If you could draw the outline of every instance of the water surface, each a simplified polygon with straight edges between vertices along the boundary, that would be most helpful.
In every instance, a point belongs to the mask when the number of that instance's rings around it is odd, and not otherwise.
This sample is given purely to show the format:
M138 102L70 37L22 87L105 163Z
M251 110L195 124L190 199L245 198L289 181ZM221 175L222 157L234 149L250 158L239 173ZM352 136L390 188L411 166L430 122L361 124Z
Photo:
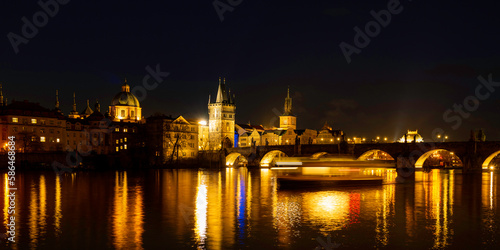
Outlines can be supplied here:
M59 176L51 172L33 172L17 173L16 242L7 244L4 238L0 244L15 249L268 249L314 249L330 242L331 248L412 248L416 249L443 248L467 249L472 248L495 248L500 246L498 195L498 173L487 172L477 175L462 175L460 170L434 170L428 173L417 172L414 184L394 184L396 173L392 170L383 169L375 170L373 174L384 176L385 185L366 187L343 187L318 190L279 190L272 170L262 169L249 170L245 168L220 170L162 170L71 173ZM2 174L1 213L3 224L0 233L6 232L8 196L6 176Z

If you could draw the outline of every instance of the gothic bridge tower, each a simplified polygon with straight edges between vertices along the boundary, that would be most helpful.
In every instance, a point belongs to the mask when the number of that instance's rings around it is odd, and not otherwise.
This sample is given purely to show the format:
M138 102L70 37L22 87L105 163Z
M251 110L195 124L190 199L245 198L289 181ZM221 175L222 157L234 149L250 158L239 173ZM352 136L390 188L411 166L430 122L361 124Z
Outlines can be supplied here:
M234 146L235 112L236 107L234 100L234 95L231 95L230 90L226 89L225 78L222 83L219 76L219 83L216 101L212 103L209 96L208 106L209 122L209 149L216 150L223 148L229 148Z

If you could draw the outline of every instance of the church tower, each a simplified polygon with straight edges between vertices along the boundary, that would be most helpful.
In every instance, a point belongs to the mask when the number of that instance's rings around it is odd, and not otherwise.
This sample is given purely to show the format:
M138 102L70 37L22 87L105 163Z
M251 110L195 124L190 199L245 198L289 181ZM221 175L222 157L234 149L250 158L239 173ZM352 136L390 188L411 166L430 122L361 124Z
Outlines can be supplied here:
M220 149L223 147L233 147L234 145L235 114L236 107L234 101L234 95L231 96L230 90L226 90L225 77L223 83L219 76L219 83L216 101L212 103L209 96L208 106L209 118L209 148L213 150Z
M124 83L121 87L122 91L115 95L109 107L110 114L112 121L117 122L121 121L126 122L138 123L143 122L142 109L138 100L135 95L130 92L130 87L125 79Z
M296 117L292 112L292 99L289 95L289 89L288 87L287 93L287 97L285 98L284 111L283 115L280 116L280 129L287 129L291 128L295 130L296 128Z

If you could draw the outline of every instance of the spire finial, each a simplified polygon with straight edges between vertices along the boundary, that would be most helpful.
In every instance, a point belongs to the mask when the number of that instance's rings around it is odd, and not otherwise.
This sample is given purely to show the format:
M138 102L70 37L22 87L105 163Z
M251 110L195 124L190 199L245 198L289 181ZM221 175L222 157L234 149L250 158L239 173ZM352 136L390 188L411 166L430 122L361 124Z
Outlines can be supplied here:
M89 107L89 99L87 99L87 107Z
M292 98L290 98L289 93L289 88L288 86L287 93L287 97L285 98L284 111L284 115L292 115Z
M225 84L226 78L225 80L225 76L224 79L223 83Z
M76 112L76 100L75 91L73 94L73 112Z
M127 82L127 78L125 76L124 81L126 84Z
M56 90L56 101L55 105L56 109L59 109L59 105L58 94L58 90Z
M4 105L3 94L2 85L0 82L0 106L3 106Z
M98 112L100 112L100 105L98 101L98 99L96 99L95 107L95 111Z

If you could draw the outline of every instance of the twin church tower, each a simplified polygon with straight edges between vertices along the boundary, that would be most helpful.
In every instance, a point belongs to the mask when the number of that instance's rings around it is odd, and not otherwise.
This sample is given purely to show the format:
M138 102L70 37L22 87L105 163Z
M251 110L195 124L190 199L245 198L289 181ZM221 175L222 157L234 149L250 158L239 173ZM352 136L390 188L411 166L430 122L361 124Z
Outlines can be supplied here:
M219 76L219 82L216 100L213 103L209 94L208 106L209 124L208 123L209 143L209 147L212 149L217 149L234 147L235 143L235 112L236 108L235 101L235 97L227 87L225 81L225 77L221 82L221 78ZM290 129L296 129L296 117L292 112L292 99L289 94L289 88L285 99L284 112L280 117L280 125L279 129L285 130Z

